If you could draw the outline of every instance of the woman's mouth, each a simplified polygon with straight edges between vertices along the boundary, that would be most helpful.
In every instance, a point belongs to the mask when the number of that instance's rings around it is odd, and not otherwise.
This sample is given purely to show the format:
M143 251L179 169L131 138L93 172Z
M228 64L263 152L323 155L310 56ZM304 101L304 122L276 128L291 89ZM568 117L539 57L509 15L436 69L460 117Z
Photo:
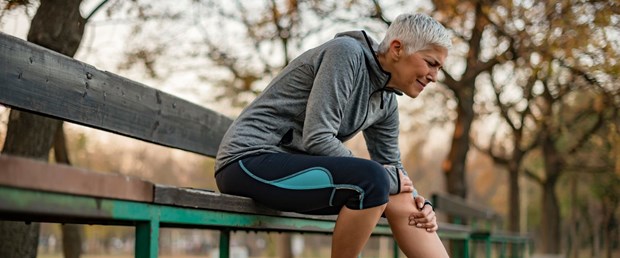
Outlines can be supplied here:
M415 80L418 82L422 89L424 89L426 85L427 84L425 84L418 80Z

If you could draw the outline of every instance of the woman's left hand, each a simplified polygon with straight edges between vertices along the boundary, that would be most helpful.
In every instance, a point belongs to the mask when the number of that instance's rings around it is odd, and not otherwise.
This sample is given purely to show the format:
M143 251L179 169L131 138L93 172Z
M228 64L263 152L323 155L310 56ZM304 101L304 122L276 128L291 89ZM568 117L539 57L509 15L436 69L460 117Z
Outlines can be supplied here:
M428 232L434 232L438 230L438 226L435 213L432 206L431 207L430 202L425 203L426 201L424 197L419 195L414 198L414 204L418 207L419 211L412 213L409 217L409 225L418 227L419 228L424 228Z
M416 191L411 180L408 176L404 175L404 174L399 168L398 172L400 179L401 186L400 187L400 193L412 192Z

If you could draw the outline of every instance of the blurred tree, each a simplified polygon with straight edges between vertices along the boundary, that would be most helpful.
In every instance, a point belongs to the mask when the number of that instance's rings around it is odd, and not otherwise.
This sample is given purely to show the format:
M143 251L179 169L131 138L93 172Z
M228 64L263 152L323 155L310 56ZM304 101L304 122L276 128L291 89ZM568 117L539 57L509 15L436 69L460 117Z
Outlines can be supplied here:
M542 86L542 81L545 76L558 76L556 71L549 73L544 72L550 62L558 62L563 69L567 69L588 82L592 82L591 72L603 69L606 73L602 77L613 78L613 74L617 74L618 66L613 64L619 54L605 38L603 31L614 25L614 19L610 16L617 7L612 3L602 3L598 1L565 1L560 3L541 1L518 2L508 1L478 1L473 8L465 2L442 1L443 14L452 21L446 26L455 29L461 24L475 28L479 24L488 24L485 30L477 33L484 34L480 55L470 59L476 47L470 39L468 43L469 49L464 78L471 64L479 60L483 62L495 61L490 68L482 72L491 76L479 77L492 86L494 103L490 105L482 97L477 98L469 94L475 87L464 88L452 87L468 94L455 93L459 102L459 109L470 110L467 103L474 104L472 110L484 117L487 112L503 121L502 126L492 131L490 147L483 150L492 156L497 163L506 166L509 172L509 230L520 231L519 190L518 181L520 168L528 152L541 144L536 133L540 130L539 110L536 106L542 95L555 93L558 89L551 89L552 93L545 93L547 88ZM544 237L543 252L556 252L554 246L559 244L559 235ZM571 64L576 52L579 59L595 59L596 65L590 65L586 71ZM546 209L542 219L559 220L559 210ZM544 221L540 224L549 227L542 230L543 235L558 231L559 225ZM460 19L459 13L465 17L473 16L463 10L477 10L474 21ZM449 159L456 157L455 153L463 153L464 147L455 148L454 141ZM461 127L458 123L474 121L470 119L457 119L456 133L461 128L467 128L467 122ZM545 207L554 207L552 197L547 197ZM603 38L594 41L582 35L595 35ZM450 86L454 84L447 73L446 85ZM541 61L542 56L548 56L550 61ZM459 117L464 116L468 112L459 112ZM468 96L470 101L464 101L462 96ZM566 20L567 15L575 18ZM568 38L563 32L570 32ZM477 17L485 21L478 22ZM434 2L439 7L439 1Z
M544 215L541 222L541 230L543 251L552 252L558 252L560 247L560 223L561 219L558 200L556 192L556 186L560 177L568 171L569 164L574 163L588 164L587 160L578 159L578 155L591 137L595 136L597 132L603 128L607 119L616 120L618 105L612 102L613 95L603 92L593 92L593 89L583 88L585 83L571 74L563 78L550 69L543 75L545 79L541 80L544 90L535 103L536 119L539 127L535 137L542 149L543 167L543 175L537 174L530 170L525 170L526 174L541 186L543 191L542 210ZM584 171L593 170L596 166ZM581 89L577 88L581 85Z
M500 70L489 80L494 87L499 112L513 140L502 149L504 154L494 153L496 160L508 166L510 173L515 175L510 184L515 185L521 163L527 152L537 146L541 147L544 160L544 176L538 176L526 170L530 178L539 183L543 190L541 232L541 252L557 254L560 250L560 209L555 190L559 178L564 172L567 164L591 137L603 126L606 119L614 119L620 102L618 98L619 90L617 86L618 65L616 61L620 52L616 41L609 41L607 33L618 33L617 20L612 19L615 4L596 1L565 1L560 3L540 2L514 4L508 16L513 24L502 31L505 35L510 35L515 45L515 53L519 59L508 69ZM498 88L496 81L500 81L510 69L514 69L513 76L517 78L514 83L522 87L511 88L505 79ZM516 91L517 98L510 98Z
M151 5L144 3L141 13L143 21L135 23L129 41L146 42L141 44L127 44L125 61L118 66L122 69L142 68L152 78L171 78L172 74L182 74L188 71L199 79L217 88L217 91L209 91L209 97L214 97L218 101L228 101L236 107L243 107L265 88L270 79L292 59L306 49L314 47L343 29L359 28L367 30L371 34L382 33L389 22L383 14L383 7L375 1L356 0L344 1L306 1L284 0L243 1L199 0L172 4L160 3ZM172 5L192 6L185 9L174 9ZM394 8L405 1L397 0L390 7ZM157 28L157 33L153 33L151 28ZM175 60L172 64L165 60Z
M588 243L593 257L612 257L613 247L617 246L619 226L617 221L620 202L620 188L616 187L620 184L620 173L615 172L615 167L618 160L618 148L620 141L620 134L618 130L620 123L620 117L616 115L615 119L607 120L599 131L591 136L580 151L567 160L566 170L571 184L570 215L567 222L563 223L568 230L568 234L564 234L570 244L567 254L572 258L582 257L583 242Z
M487 33L485 48L489 51L500 51L505 48L509 49L511 59L497 64L481 78L482 82L492 87L491 97L487 99L479 98L475 106L480 124L485 124L489 119L499 117L499 122L495 129L490 132L489 146L483 149L476 141L472 141L472 145L493 158L495 163L505 167L509 173L508 182L509 189L508 204L508 230L515 232L521 232L521 225L519 172L527 153L537 147L537 143L529 134L533 126L530 104L534 96L532 92L540 68L529 64L531 50L525 48L529 43L530 38L521 32L525 29L523 21L532 16L536 17L524 3L514 3L510 1L497 1L495 7L485 8L481 15L485 17L490 24L489 29L492 33Z
M81 0L42 0L32 21L27 39L31 42L71 57L75 54L81 42L87 18L82 17L80 11ZM52 119L13 109L10 114L5 144L2 153L39 159L47 161L57 131L62 131L62 121ZM36 257L37 250L39 227L39 223L26 224L19 222L0 221L0 257ZM67 257L79 257L81 244L68 243L63 248L66 252ZM5 10L12 9L19 5L28 5L31 1L6 1ZM74 227L69 227L66 236L73 236L77 233ZM96 11L103 4L106 0L94 10Z
M451 30L457 39L451 52L458 60L452 61L454 64L446 67L443 72L444 78L443 83L452 93L457 102L452 139L449 152L442 165L446 180L447 193L467 199L468 191L465 168L470 146L470 136L475 114L474 106L477 93L477 86L480 75L487 74L496 66L514 58L514 51L510 39L494 30L489 17L502 8L503 1L472 1L432 0L433 4L436 9L432 12L434 17L443 23L445 27ZM453 240L452 244L453 255L460 253L463 248L462 244ZM513 225L512 211L509 223L518 230L518 226ZM497 39L489 44L488 37Z
M509 40L490 27L489 14L501 8L502 1L469 1L435 0L433 2L436 9L433 13L435 18L442 22L459 39L451 53L460 59L451 71L445 69L443 73L445 78L444 83L452 92L457 101L454 131L450 151L443 165L443 170L446 176L447 190L451 194L465 198L467 197L467 187L465 177L465 166L470 144L470 134L472 123L475 119L474 104L474 98L476 94L476 81L480 75L491 71L494 66L505 62L513 58L513 53ZM489 36L482 37L487 34L495 34L495 45L484 45ZM491 48L493 50L485 53L483 47Z

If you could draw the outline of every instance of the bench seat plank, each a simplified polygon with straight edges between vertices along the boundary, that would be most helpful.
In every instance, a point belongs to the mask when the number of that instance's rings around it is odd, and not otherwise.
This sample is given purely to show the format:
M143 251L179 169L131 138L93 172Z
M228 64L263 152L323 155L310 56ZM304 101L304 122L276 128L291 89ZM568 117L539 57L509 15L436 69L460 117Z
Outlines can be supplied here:
M285 212L274 210L259 204L249 198L213 192L205 190L188 188L181 188L172 186L160 185L155 185L154 196L154 203L161 204L188 207L203 209L210 209L235 212L262 215L266 215L291 218L308 218L316 220L336 221L337 215L329 216L309 215L292 212ZM383 218L379 221L379 225L388 225L387 220Z
M160 185L156 184L154 188L154 203L195 208L206 209L213 209L243 213L292 217L314 217L318 219L335 220L336 216L312 216L289 212L283 212L271 209L261 205L249 198L219 193L207 190L188 188L181 188L172 186Z
M119 174L105 173L98 173L65 165L55 164L50 164L25 158L5 155L0 155L0 185L22 188L74 194L107 198L149 202L153 202L153 184L137 178Z

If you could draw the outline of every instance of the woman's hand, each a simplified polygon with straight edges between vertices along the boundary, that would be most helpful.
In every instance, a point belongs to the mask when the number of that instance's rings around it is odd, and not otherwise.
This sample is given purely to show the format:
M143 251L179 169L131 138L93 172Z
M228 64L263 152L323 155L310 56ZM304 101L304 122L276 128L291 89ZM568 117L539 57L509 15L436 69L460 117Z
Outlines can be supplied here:
M414 197L414 201L415 205L419 208L419 211L412 213L409 217L409 225L418 227L419 228L424 228L428 232L434 232L438 230L438 226L435 213L432 206L430 202L426 201L424 197L419 195Z
M415 191L415 189L411 180L408 176L405 176L403 172L399 170L400 184L400 193L413 192Z
M401 193L415 192L413 199L415 207L418 207L419 211L412 213L409 217L409 225L414 226L425 229L429 232L434 232L438 230L438 226L436 220L436 216L432 206L430 202L426 201L424 197L417 195L417 191L414 187L412 182L410 178L400 171L399 175L401 184Z

